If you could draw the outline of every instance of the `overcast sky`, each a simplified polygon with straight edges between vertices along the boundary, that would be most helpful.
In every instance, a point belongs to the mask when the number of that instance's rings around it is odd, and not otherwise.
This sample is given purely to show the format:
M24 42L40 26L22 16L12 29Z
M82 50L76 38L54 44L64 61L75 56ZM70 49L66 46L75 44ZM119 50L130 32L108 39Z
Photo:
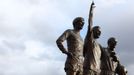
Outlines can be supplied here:
M55 42L58 37L67 29L71 29L72 27L72 21L75 17L79 16L84 17L86 23L81 33L81 34L83 38L84 39L86 32L87 23L89 7L91 3L91 0L0 0L0 75L65 75L64 69L64 65L66 57L65 55L61 53L59 49L57 47ZM128 71L128 75L134 75L133 71L134 67L134 59L133 61L134 55L134 32L133 26L134 22L134 5L134 1L130 0L95 0L96 7L94 13L94 25L98 25L101 27L102 33L101 37L98 41L100 42L102 46L106 46L107 39L112 36L112 37L116 37L118 40L118 44L116 50L117 53L120 58L122 64L125 65Z

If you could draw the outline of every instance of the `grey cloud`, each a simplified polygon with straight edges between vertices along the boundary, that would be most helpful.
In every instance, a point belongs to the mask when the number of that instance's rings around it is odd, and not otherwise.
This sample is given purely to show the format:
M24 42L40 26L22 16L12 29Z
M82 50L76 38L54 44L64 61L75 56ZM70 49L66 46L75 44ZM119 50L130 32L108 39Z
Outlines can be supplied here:
M63 0L59 2L56 0L13 0L11 1L7 0L9 5L4 5L4 7L0 9L2 12L0 18L0 23L1 25L0 30L0 34L1 40L5 40L0 43L0 60L4 62L0 64L0 66L6 67L4 69L0 68L0 74L3 75L55 75L65 75L65 73L63 69L64 67L65 55L62 54L56 46L55 41L60 34L65 30L72 27L71 24L73 18L77 16L83 16L86 20L89 8L89 7L88 0L86 1L82 1L78 2L77 0L65 0L65 3ZM119 40L119 44L117 47L117 51L123 64L125 64L130 71L130 75L133 75L131 70L129 69L133 69L133 67L128 67L133 64L133 60L127 58L133 58L133 34L129 34L133 32L133 17L132 19L133 12L128 14L126 14L125 10L120 10L112 8L108 9L109 8L102 9L98 4L96 8L95 20L95 24L99 24L102 28L102 37L104 37L99 40L104 39L101 41L104 45L104 41L108 41L107 40L110 36L114 36L118 38ZM39 55L39 57L30 56L25 54L26 47L25 42L29 41L30 40L34 40L43 43L44 47L43 47L45 51ZM18 54L13 50L21 51ZM12 56L13 57L8 58L8 53ZM118 12L122 11L122 13ZM2 10L5 9L7 10ZM11 9L13 10L8 10Z
M134 25L133 19L134 19L133 17L134 13L133 15L134 10L129 8L129 6L127 7L124 6L125 9L120 9L120 7L117 7L119 10L116 9L116 11L113 7L114 10L110 9L107 9L111 11L108 11L104 12L106 13L102 12L106 15L102 15L104 16L101 21L103 21L102 32L103 36L101 36L107 39L102 39L104 40L100 42L108 41L107 40L108 38L112 36L112 37L116 37L118 41L118 42L117 46L116 51L120 58L122 64L124 64L127 68L129 73L129 69L130 71L129 75L133 75L133 71L132 73L129 67L129 66L134 64L134 61L132 60L134 56L133 53L134 53L133 48L134 50L133 43L134 45L134 41L133 37L134 39L133 32L134 32L133 27L134 29L133 23ZM133 68L132 66L131 69Z
M1 26L0 29L0 37L1 42L0 46L0 61L4 61L0 63L1 68L0 69L0 74L3 75L47 75L53 75L53 72L58 75L63 75L63 71L65 70L61 70L61 63L59 63L54 63L59 61L62 62L61 60L56 60L57 58L55 57L59 57L58 54L56 55L51 54L57 50L53 48L46 48L46 51L40 55L39 54L39 58L34 59L33 60L34 56L30 56L24 52L26 52L26 47L25 42L29 41L30 40L35 40L45 44L44 45L43 49L44 48L47 46L52 45L51 47L56 46L53 44L53 40L55 44L55 39L55 38L57 33L55 29L55 28L59 29L63 29L61 28L57 28L57 26L63 24L57 22L61 21L65 22L63 21L69 20L69 18L67 19L65 18L64 20L65 15L60 12L58 8L54 9L55 8L51 3L50 1L50 4L45 3L44 5L40 4L34 4L37 2L29 2L32 4L27 4L26 0L25 1L21 3L22 2L14 0L7 2L5 1L3 1L9 5L4 5L4 7L0 10L4 9L1 14L2 15L0 21ZM62 18L62 19L58 21L57 19L58 17ZM56 18L55 18L49 16L54 16L57 15ZM52 13L52 10L55 10L55 13ZM55 61L53 63L49 63L53 61L51 60ZM58 69L60 71L55 71ZM40 59L41 60L36 60L36 59ZM36 6L38 7L40 8L36 8ZM52 53L49 52L51 50ZM56 64L58 65L56 66L55 64ZM55 68L53 67L54 65L55 67ZM48 51L49 53L47 54ZM40 63L42 62L43 64ZM44 0L40 0L42 1Z

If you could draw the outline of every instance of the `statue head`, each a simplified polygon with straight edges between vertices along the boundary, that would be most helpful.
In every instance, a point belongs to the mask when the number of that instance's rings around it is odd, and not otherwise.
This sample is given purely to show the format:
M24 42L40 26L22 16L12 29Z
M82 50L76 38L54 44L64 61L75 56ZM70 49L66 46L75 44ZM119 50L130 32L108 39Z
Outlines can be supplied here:
M100 27L98 26L94 26L93 29L93 36L95 39L99 38L101 34Z
M80 17L76 17L73 21L73 26L75 30L81 30L83 28L84 22L84 18Z
M117 44L117 42L116 38L112 37L109 38L107 43L109 48L115 48L116 44Z

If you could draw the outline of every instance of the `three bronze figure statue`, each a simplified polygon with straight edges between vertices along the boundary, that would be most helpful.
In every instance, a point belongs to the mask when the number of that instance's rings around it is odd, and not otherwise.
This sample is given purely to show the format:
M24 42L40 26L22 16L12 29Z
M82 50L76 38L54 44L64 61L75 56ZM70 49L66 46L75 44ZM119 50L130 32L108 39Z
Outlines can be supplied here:
M109 38L107 42L108 47L102 47L97 41L97 40L100 36L101 35L101 31L99 26L94 26L93 28L93 15L94 3L93 1L90 7L88 23L87 33L84 42L80 35L80 30L83 28L84 24L84 18L80 17L78 17L74 19L72 25L73 23L73 29L68 29L58 38L56 42L58 47L61 51L63 53L68 56L67 57L65 64L65 68L64 69L66 73L66 75L126 75L127 73L127 72L124 66L120 63L119 59L116 54L115 49L117 42L116 38L112 37ZM67 49L64 47L63 42L66 41L67 43Z

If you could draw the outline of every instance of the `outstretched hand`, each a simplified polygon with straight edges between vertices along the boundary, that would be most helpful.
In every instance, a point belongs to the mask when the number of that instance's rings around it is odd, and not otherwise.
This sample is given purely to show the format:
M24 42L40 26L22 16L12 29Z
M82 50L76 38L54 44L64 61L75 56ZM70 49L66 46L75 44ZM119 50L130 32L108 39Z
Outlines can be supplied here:
M94 1L93 0L91 5L95 5Z
M94 8L96 7L94 1L91 3L91 7Z

